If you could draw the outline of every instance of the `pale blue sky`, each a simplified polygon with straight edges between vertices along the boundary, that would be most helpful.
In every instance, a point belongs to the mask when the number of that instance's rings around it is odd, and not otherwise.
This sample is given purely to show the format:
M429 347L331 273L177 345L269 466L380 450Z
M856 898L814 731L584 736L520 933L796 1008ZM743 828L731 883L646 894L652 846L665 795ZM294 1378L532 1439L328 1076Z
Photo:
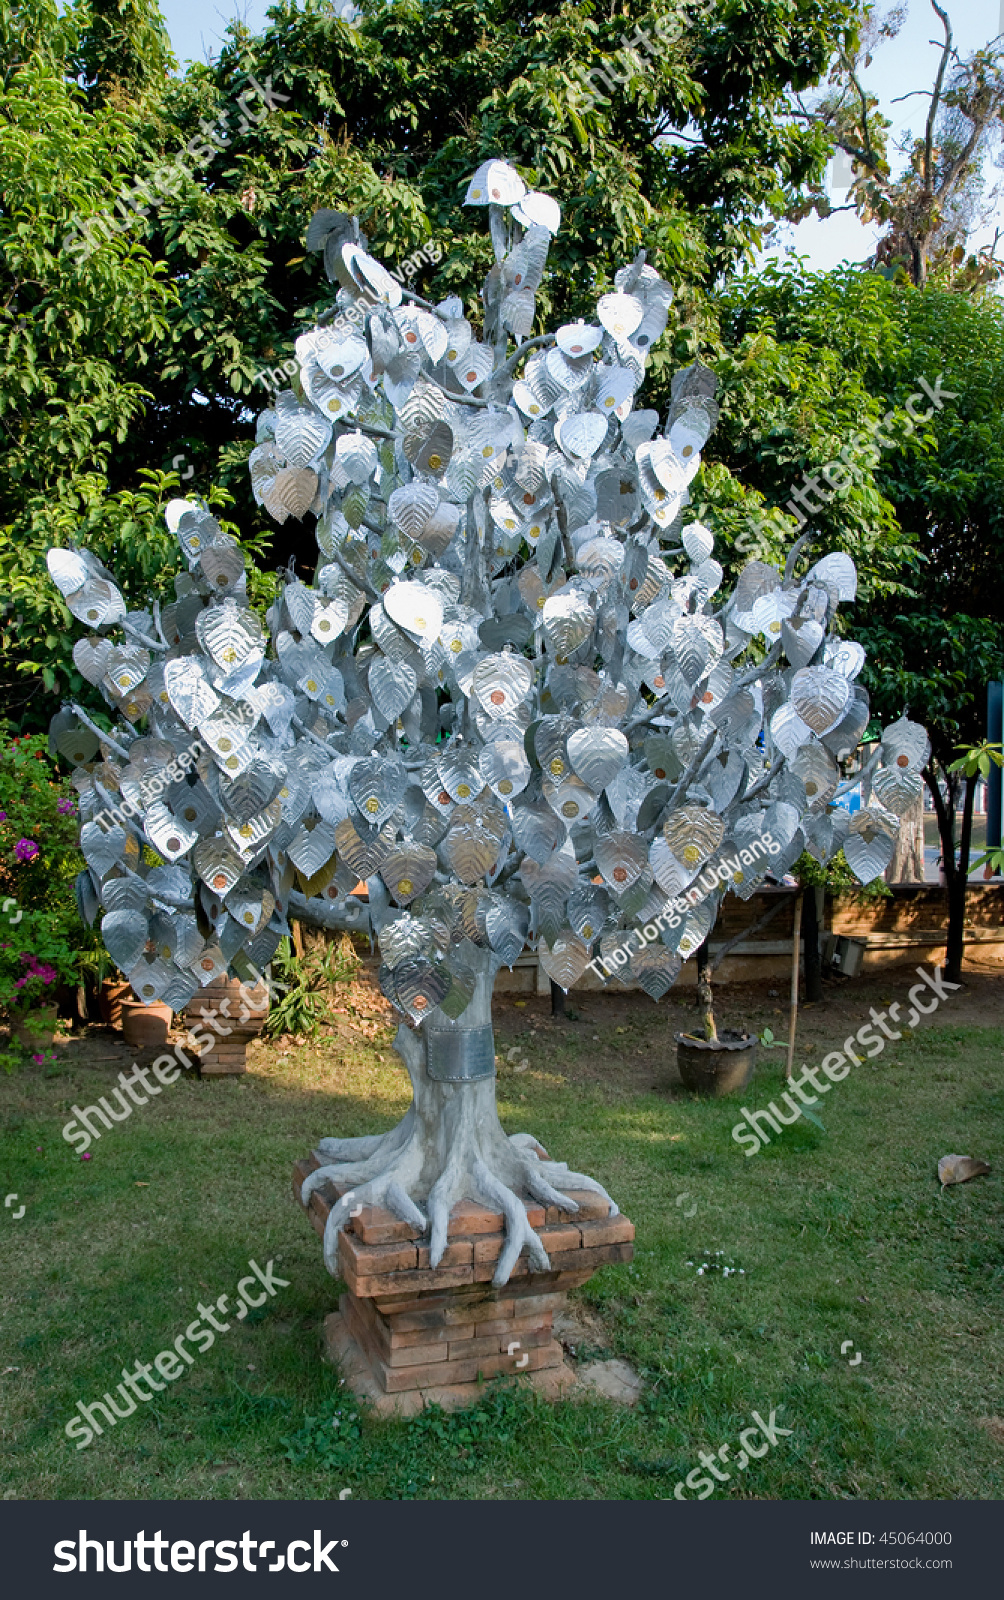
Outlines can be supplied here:
M880 96L885 113L892 118L895 130L921 130L926 116L926 100L917 97L892 105L893 98L932 84L937 67L938 47L928 41L941 39L941 26L927 0L909 0L908 17L897 39L880 47L864 77L867 87ZM240 14L256 31L265 23L268 0L160 0L175 52L180 60L205 59L218 53L228 21ZM843 260L860 261L872 252L879 230L861 224L852 213L843 213L825 220L809 219L796 227L786 226L778 232L775 245L765 256L782 256L791 250L808 257L813 268L828 269ZM984 45L1004 30L1004 0L946 0L958 50L965 54ZM975 234L971 243L977 245L992 238L992 227ZM834 193L834 202L839 203L846 197Z

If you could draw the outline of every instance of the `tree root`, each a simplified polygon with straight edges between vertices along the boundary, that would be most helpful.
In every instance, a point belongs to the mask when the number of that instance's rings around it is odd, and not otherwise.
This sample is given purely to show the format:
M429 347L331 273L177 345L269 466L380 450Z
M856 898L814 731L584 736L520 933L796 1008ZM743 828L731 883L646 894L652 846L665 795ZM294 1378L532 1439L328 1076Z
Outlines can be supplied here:
M506 1284L524 1247L534 1270L549 1271L547 1252L531 1225L523 1195L573 1215L579 1208L567 1191L587 1191L602 1196L612 1217L619 1209L596 1180L549 1159L531 1134L506 1135L497 1117L494 1078L458 1083L431 1081L424 1069L424 1045L420 1037L402 1026L395 1044L410 1071L416 1098L402 1122L383 1136L321 1140L317 1150L325 1162L303 1182L302 1203L325 1181L350 1186L329 1212L324 1235L324 1260L329 1273L338 1276L338 1234L362 1206L381 1205L429 1238L431 1267L437 1268L446 1250L450 1215L457 1202L468 1198L503 1213L505 1242L492 1282L497 1288Z

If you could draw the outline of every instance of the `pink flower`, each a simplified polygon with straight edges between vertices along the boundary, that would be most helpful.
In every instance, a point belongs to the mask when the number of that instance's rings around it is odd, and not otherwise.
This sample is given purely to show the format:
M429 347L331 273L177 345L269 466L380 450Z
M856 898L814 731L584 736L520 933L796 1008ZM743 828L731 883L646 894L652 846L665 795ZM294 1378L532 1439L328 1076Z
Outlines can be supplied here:
M81 1155L81 1160L85 1161L89 1161L91 1158L91 1154L88 1152L86 1152Z
M21 861L27 863L35 859L40 853L38 845L25 838L21 838L16 844L14 848L15 857Z
M65 815L70 814L74 814L76 809L72 800L65 798L60 798L57 803L57 808L58 812Z
M45 1058L44 1054L32 1054L32 1061L38 1064L44 1064Z
M15 981L14 988L22 988L28 981L28 976L23 976Z
M6 812L0 811L0 821L7 821L7 816Z

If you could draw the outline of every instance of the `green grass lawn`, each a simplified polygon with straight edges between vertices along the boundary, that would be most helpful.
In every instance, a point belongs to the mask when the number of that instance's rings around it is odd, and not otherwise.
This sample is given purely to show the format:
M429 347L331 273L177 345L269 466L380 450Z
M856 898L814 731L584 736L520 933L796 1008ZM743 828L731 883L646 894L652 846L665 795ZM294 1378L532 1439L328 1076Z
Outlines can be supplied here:
M489 1385L476 1408L402 1422L362 1417L321 1355L321 1324L340 1292L323 1270L319 1242L290 1196L291 1165L322 1134L378 1132L404 1111L409 1091L383 1025L312 1046L256 1046L252 1072L240 1080L179 1082L100 1140L86 1163L59 1136L70 1107L108 1093L116 1068L73 1064L70 1045L55 1066L0 1079L2 1181L28 1205L23 1219L2 1214L1 1491L9 1498L331 1498L347 1487L354 1497L666 1498L705 1452L736 1441L755 1409L792 1433L715 1493L763 1498L1002 1498L1002 1351L1001 1026L995 988L986 1005L949 1012L834 1088L819 1109L826 1133L802 1121L750 1160L730 1138L739 1102L698 1103L668 1080L668 1030L690 1014L634 996L582 1001L579 1019L552 1026L537 1002L499 1007L498 1050L524 1045L529 1068L502 1067L498 1094L505 1127L533 1131L553 1153L600 1177L638 1227L634 1264L603 1269L574 1299L589 1335L577 1358L624 1357L645 1379L644 1399L633 1411L596 1398L547 1404L518 1386ZM62 1432L78 1400L96 1400L138 1360L150 1362L197 1316L196 1305L233 1290L252 1257L290 1281L264 1309L221 1335L180 1380L79 1452ZM992 1175L940 1192L936 1160L953 1150L990 1159ZM779 1051L762 1064L744 1100L752 1109L778 1095L783 1065ZM805 1059L842 1030L825 1008L806 1018ZM782 1030L764 990L744 1001L746 1018ZM910 979L854 990L854 1015ZM706 1253L737 1272L697 1275Z

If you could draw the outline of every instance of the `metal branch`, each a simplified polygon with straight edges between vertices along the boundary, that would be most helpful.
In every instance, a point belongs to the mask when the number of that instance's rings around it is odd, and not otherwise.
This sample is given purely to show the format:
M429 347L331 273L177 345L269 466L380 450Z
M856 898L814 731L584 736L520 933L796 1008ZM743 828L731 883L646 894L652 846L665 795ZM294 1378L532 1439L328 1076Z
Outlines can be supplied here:
M341 555L337 548L332 551L332 557L343 573L355 587L362 590L372 602L379 602L381 597L365 578L353 571Z
M505 376L511 376L522 358L532 349L556 344L555 335L545 334L523 342L512 356L499 368L491 376L493 380Z
M773 645L768 653L761 662L750 668L732 683L730 693L756 680L772 667L780 657L782 646L780 640Z
M805 546L814 540L815 534L810 530L801 536L794 545L788 555L784 571L784 581L789 581L794 574L794 570L798 557Z
M121 745L109 734L96 725L77 703L71 702L63 708L68 709L74 713L83 724L105 744L125 760L129 762L130 756L129 750Z
M169 645L149 638L145 635L134 625L123 619L118 624L127 635L147 648L160 653L165 653L170 649Z

